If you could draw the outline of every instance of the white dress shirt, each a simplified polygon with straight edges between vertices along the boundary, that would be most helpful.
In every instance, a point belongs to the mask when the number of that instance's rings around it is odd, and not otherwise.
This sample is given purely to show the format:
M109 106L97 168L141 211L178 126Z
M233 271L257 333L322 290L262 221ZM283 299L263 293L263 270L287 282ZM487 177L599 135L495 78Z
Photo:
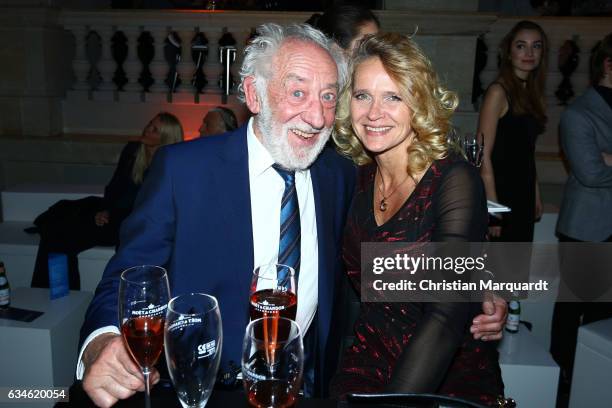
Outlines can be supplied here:
M281 202L285 186L283 179L272 166L275 162L256 136L253 129L253 119L250 119L247 132L247 141L249 164L249 177L251 200L251 211L253 228L254 266L277 262L278 257L280 233L280 220ZM309 170L295 171L295 180L300 212L301 242L301 255L297 297L298 303L296 320L304 335L308 329L316 311L318 300L318 253L316 220L313 188Z
M253 236L254 266L277 262L280 236L280 218L281 202L284 191L284 180L272 167L274 161L268 152L255 135L253 128L253 118L248 122L247 137L249 180ZM318 301L318 252L316 218L313 188L309 170L295 171L295 181L300 211L301 241L301 255L297 297L298 303L296 320L304 336L314 318ZM105 326L94 331L86 338L79 354L75 378L81 380L84 374L83 353L89 343L98 335L109 332L119 334L119 329L115 326Z

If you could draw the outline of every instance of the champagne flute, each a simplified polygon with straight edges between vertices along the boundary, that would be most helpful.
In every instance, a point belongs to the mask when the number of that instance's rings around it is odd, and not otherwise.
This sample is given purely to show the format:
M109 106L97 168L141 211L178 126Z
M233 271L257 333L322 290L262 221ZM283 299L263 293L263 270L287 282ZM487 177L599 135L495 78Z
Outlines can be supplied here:
M283 317L295 320L297 309L297 282L294 269L285 265L272 263L256 267L253 272L252 280L250 290L250 314L251 320L270 316Z
M131 267L122 272L119 289L119 320L121 324L121 332L127 348L131 356L141 368L145 382L145 407L150 408L150 383L149 379L151 370L160 356L163 346L163 332L166 309L170 296L169 285L166 271L163 267L149 265Z
M473 133L469 132L464 135L462 142L462 146L467 159L471 163L477 168L481 167L483 155L484 149L484 135L481 133Z
M223 339L221 317L217 299L209 295L198 293L190 293L173 298L168 305L164 335L164 346L168 370L179 400L184 408L204 408L213 390L220 362Z
M302 381L304 359L302 333L296 321L281 317L264 317L250 322L245 333L241 363L243 378L243 383L249 404L253 407L260 408L289 408L295 405Z

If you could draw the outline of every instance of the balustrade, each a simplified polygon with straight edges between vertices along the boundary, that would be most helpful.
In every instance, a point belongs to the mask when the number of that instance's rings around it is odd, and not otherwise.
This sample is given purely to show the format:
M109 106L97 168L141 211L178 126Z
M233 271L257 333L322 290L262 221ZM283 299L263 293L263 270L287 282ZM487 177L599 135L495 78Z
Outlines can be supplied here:
M245 115L235 95L243 50L253 28L264 22L288 23L305 21L311 13L298 13L198 11L152 11L96 12L63 10L61 14L63 26L74 34L76 50L72 64L74 83L67 97L68 102L76 94L87 94L90 100L109 100L109 95L114 95L114 100L129 103L142 103L174 111L178 106L203 115L208 108L222 103L242 110L241 117ZM441 77L446 80L449 87L459 92L461 101L456 121L463 130L475 127L478 103L472 105L471 96L476 40L480 35L487 47L487 63L478 75L484 89L497 77L498 46L502 38L519 19L467 13L460 16L436 12L380 11L379 15L383 29L411 34L417 31L415 38L431 57ZM558 68L559 50L567 40L573 39L579 48L578 65L573 73L565 76L564 93L571 86L575 95L581 94L588 85L588 62L591 49L597 40L603 36L607 28L602 19L534 18L545 30L549 38L548 70L546 92L550 120L546 151L558 151L557 141L553 139L561 109L556 106L561 102L555 95L564 77ZM236 61L229 66L234 80L227 101L223 96L225 88L224 62L219 57L224 44L222 38L226 30L235 39ZM99 59L92 61L86 57L87 37L94 32L100 42L101 50ZM208 41L206 58L198 65L202 41L202 36ZM151 56L146 61L137 50L147 41ZM121 53L110 46L114 40L115 47L126 47L125 61L121 61ZM125 35L125 44L118 43L118 35ZM88 77L91 73L99 75L97 82ZM197 128L195 119L189 119L192 127ZM153 111L151 107L140 111ZM205 109L192 110L199 106Z

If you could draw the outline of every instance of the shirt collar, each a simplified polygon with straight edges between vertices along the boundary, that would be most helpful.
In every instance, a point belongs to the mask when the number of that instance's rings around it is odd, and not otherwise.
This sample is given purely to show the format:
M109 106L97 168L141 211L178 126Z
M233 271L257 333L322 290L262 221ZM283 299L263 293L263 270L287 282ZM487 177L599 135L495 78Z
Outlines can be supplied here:
M256 136L254 129L254 117L249 119L247 130L247 143L249 163L249 174L255 176L259 176L271 167L275 162L269 153Z

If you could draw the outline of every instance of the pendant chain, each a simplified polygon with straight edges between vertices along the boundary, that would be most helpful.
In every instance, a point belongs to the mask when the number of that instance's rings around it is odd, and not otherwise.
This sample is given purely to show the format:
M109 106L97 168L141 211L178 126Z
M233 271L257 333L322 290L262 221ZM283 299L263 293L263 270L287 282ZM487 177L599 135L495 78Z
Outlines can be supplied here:
M377 166L377 172L379 175L381 182L378 186L382 199L380 200L379 209L383 213L388 207L387 200L397 191L399 187L403 185L407 180L412 178L410 174L400 183L386 196L384 194L385 187L384 182L382 175Z

